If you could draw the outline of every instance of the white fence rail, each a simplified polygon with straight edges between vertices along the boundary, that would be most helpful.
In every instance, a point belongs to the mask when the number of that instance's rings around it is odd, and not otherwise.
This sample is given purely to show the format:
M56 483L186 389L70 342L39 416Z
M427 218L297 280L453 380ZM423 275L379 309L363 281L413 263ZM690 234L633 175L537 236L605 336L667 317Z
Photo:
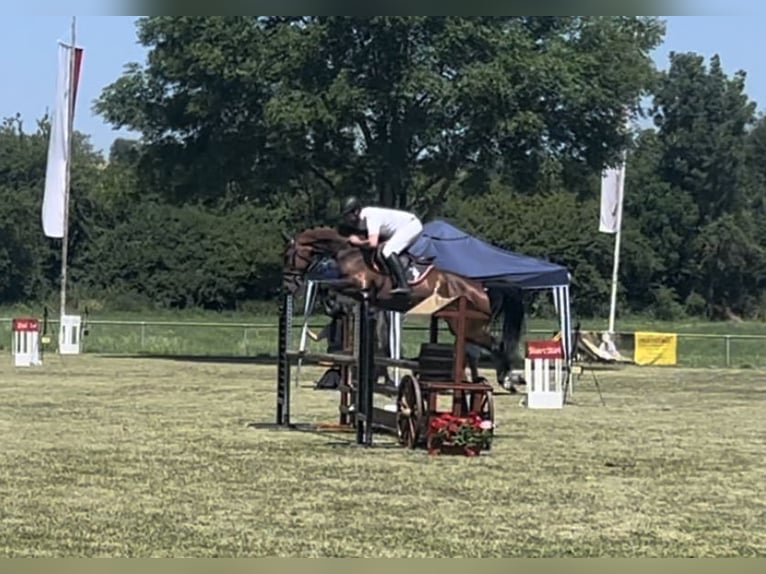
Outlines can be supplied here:
M88 320L86 324L87 333L83 339L83 352L123 354L196 355L246 356L276 355L278 326L276 321L252 323L239 322ZM746 367L766 367L766 335L740 334L678 333L678 364L684 366ZM404 344L406 353L415 353L427 330L427 326L404 325ZM10 354L12 318L0 318L0 349ZM48 321L48 332L54 349L57 341L58 319ZM552 329L530 329L528 333L548 337L553 333ZM320 317L309 326L317 331L328 322Z

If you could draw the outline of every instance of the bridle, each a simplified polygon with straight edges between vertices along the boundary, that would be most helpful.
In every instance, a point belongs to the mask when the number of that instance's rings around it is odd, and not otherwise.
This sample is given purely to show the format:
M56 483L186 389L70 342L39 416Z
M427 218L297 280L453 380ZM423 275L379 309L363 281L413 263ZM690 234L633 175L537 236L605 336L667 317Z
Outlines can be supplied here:
M291 271L289 273L298 274L304 273L300 271L292 271L292 270L297 268L298 259L308 264L307 269L315 263L313 257L308 257L299 252L294 241L295 240L291 240L290 246L291 252L292 250L291 258L289 263Z
M332 257L333 249L328 249L319 242L297 243L295 237L290 237L283 233L283 235L287 241L286 262L285 268L283 268L283 280L297 291L301 285L301 279L305 274L309 274L322 264L327 257ZM306 264L303 270L298 270L299 263ZM308 251L310 255L305 255L300 251ZM298 249L298 247L305 248L307 249Z
M300 285L300 278L304 275L311 272L318 264L318 262L313 254L310 256L303 255L297 247L296 243L294 238L290 238L288 245L288 261L287 266L283 271L283 277L287 279L287 282L297 289ZM297 269L299 261L306 263L306 267L302 270Z
M298 278L303 275L305 271L301 271L297 270L297 264L300 259L308 264L312 263L308 258L299 253L294 239L290 237L288 244L286 253L285 253L287 261L282 273L284 278L288 279L288 282L297 288L299 284Z

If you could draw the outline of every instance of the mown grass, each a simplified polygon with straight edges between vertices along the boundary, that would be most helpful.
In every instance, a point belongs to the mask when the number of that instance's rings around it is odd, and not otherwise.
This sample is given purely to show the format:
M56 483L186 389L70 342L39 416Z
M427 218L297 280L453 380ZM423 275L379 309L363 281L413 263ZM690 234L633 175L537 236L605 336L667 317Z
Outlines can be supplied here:
M492 453L477 459L428 456L425 452L402 450L386 435L376 435L376 449L353 448L351 434L284 432L248 428L250 421L273 421L275 368L255 363L49 355L41 368L14 369L5 361L0 368L0 556L14 556L343 556L385 557L628 556L763 556L766 552L766 477L765 447L766 387L760 372L639 368L597 373L607 407L603 407L588 372L575 386L575 403L561 411L528 411L519 405L519 396L497 395L498 436ZM298 421L336 420L337 394L301 388L295 390L294 417ZM303 369L300 385L308 383L322 371Z

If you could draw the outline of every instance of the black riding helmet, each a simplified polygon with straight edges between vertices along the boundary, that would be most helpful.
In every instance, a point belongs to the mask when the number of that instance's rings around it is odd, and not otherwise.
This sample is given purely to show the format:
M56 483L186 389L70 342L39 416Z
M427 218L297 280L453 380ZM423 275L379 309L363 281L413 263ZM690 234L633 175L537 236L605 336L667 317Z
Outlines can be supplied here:
M350 196L344 200L342 208L342 215L346 215L362 207L361 203L358 198L354 196Z

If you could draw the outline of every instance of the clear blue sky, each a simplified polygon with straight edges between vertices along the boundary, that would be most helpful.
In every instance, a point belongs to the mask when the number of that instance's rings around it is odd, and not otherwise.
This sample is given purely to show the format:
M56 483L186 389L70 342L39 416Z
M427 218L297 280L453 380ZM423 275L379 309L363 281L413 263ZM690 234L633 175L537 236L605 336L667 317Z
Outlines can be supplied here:
M665 42L654 54L659 67L666 68L669 51L695 51L707 57L720 54L725 71L730 75L740 68L747 71L747 93L758 103L759 111L766 110L766 67L762 61L766 43L762 20L756 16L766 15L766 10L759 8L750 9L750 0L738 1L702 0L698 8L708 13L740 7L739 14L748 13L743 16L677 16L667 18L668 26ZM11 116L19 112L30 130L52 104L54 94L56 65L56 42L70 38L71 16L7 16L3 17L3 31L0 35L0 53L6 54L3 87L0 91L0 117ZM85 50L75 123L78 130L91 135L92 142L99 149L107 150L115 137L131 134L115 131L91 111L92 104L103 88L120 76L126 63L133 61L144 62L145 50L137 44L133 17L86 16L78 18L77 41ZM80 2L84 7L96 3L86 0Z

